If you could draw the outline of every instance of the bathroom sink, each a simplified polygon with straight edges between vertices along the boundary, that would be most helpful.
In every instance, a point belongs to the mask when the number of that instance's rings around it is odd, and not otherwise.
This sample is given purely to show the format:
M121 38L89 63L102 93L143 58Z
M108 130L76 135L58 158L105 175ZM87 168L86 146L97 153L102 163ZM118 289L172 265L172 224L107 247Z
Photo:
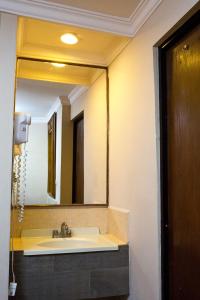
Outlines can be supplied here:
M113 251L118 250L118 244L104 234L100 234L98 228L81 228L72 228L72 237L68 238L51 238L52 230L42 230L40 234L37 230L33 230L28 236L28 232L24 232L21 238L24 250L24 255L41 255L50 254L73 253L89 252L106 251Z
M94 240L85 239L69 238L57 238L55 239L51 239L51 240L38 243L38 246L48 248L61 248L65 249L67 247L68 249L68 247L72 248L77 247L94 246L95 242Z

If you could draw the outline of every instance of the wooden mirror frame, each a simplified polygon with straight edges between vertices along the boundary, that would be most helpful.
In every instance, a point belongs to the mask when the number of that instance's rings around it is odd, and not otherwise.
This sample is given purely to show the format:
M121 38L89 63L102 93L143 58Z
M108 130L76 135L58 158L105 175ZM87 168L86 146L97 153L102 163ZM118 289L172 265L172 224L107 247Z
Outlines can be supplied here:
M55 205L37 205L39 204L33 205L25 205L26 210L27 209L45 209L58 208L58 209L63 207L65 208L69 207L70 208L83 207L81 208L88 207L108 207L109 203L109 122L110 118L109 113L109 78L108 67L99 65L82 64L69 62L67 61L58 61L47 59L32 58L28 57L19 56L18 55L16 64L17 64L19 60L25 60L37 62L52 63L68 64L69 65L82 67L95 68L101 69L105 70L106 74L106 105L107 117L106 128L107 126L106 135L106 203L104 204L69 204L63 205L65 204ZM16 88L15 90L15 102L16 100ZM17 78L17 72L16 74L16 80Z

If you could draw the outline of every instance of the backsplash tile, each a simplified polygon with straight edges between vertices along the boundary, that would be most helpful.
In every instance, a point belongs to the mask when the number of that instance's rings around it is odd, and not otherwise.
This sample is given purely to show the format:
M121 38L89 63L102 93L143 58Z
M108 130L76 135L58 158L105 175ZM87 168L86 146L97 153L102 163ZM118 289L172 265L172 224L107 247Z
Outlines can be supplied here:
M127 210L122 209L113 207L109 207L108 210L108 233L109 233L115 236L124 242L127 243L129 239L128 234L128 227L129 211Z
M112 207L106 208L97 208L91 207L77 208L62 207L58 208L25 208L25 212L24 219L23 223L19 223L17 219L17 210L14 210L12 214L13 216L12 226L13 228L12 232L14 237L21 237L21 231L27 229L58 228L60 227L61 223L65 221L71 227L96 227L100 228L100 233L107 233L111 234L115 236L119 239L126 243L128 242L128 223L129 211L121 209Z
M26 229L52 228L59 228L62 222L66 222L71 227L99 227L101 233L107 233L108 227L107 228L108 208L61 208L33 208L25 208L24 220L22 224L19 223L17 219L17 212L18 211L14 210L13 215L13 237L20 237L21 233L21 230Z

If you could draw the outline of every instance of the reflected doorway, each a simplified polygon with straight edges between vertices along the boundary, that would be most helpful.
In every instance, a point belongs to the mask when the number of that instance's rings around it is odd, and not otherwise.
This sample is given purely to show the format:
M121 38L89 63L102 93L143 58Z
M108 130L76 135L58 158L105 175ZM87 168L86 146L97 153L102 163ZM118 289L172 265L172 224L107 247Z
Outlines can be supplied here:
M74 119L73 128L73 147L74 151L73 156L73 195L72 200L73 198L73 204L83 204L84 202L84 113L82 113L84 112L80 113L78 117Z

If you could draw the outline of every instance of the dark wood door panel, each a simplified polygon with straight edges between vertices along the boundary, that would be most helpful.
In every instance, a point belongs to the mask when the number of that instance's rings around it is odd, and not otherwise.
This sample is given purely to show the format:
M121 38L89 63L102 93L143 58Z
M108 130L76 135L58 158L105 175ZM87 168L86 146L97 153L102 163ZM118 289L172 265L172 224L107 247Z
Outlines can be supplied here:
M167 96L167 159L168 213L168 250L169 272L169 300L200 300L200 25L198 25L175 45L167 51L166 58Z
M74 122L74 141L73 145L74 149L73 151L74 155L73 160L73 203L76 204L83 204L84 202L84 117L83 112Z

